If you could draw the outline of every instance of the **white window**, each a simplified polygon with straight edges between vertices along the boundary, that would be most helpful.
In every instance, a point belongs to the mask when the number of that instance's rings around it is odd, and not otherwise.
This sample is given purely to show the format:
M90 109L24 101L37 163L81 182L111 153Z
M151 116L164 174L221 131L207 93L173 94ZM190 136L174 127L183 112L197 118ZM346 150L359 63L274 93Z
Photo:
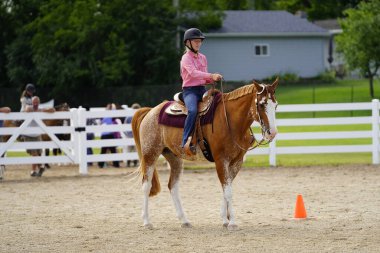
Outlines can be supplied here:
M254 46L254 55L257 56L269 56L269 45L267 44L257 44L255 45Z

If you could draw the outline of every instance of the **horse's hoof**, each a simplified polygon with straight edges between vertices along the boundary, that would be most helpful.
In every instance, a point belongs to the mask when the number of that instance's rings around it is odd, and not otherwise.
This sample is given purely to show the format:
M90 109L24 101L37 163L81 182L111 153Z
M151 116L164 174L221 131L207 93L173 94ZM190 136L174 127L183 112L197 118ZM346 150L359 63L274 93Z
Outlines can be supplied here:
M224 223L223 226L223 228L227 228L228 227L228 223Z
M238 225L234 224L231 224L227 226L227 229L230 231L235 231L239 230Z
M192 225L191 224L187 222L188 223L185 223L181 224L181 228L192 228Z
M146 224L144 224L144 228L147 229L152 230L153 229L153 225L150 223Z

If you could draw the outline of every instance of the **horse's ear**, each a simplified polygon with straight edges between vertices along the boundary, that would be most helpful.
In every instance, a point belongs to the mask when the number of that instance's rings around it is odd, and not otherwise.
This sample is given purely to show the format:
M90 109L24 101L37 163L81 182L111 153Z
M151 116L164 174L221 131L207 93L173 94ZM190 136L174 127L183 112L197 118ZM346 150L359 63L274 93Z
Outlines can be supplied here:
M277 77L273 83L272 82L271 86L273 89L274 91L276 89L278 84L279 84L279 77Z
M259 86L259 84L256 80L252 80L253 84L257 87L258 84Z
M255 87L257 91L261 91L262 89L261 85L257 82L254 80L252 81L255 86Z

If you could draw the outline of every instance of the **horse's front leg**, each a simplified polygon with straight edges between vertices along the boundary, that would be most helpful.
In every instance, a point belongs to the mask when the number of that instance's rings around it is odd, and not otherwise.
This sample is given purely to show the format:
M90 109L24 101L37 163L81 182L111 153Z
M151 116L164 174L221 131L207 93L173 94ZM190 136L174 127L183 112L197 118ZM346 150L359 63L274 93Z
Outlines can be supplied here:
M183 170L183 163L182 159L175 156L172 152L168 151L167 151L163 153L164 156L167 160L169 164L170 168L170 176L168 186L176 211L177 216L179 220L180 220L182 224L181 227L186 228L191 228L192 226L188 220L187 219L184 211L182 205L179 192L179 185Z
M239 229L235 222L235 216L234 211L232 205L232 183L234 176L235 178L235 172L233 176L229 169L229 163L227 162L223 162L219 167L217 162L216 167L219 179L222 185L223 193L222 203L221 208L221 217L223 221L223 226L229 229L230 230L235 230Z
M228 180L227 184L223 185L223 198L222 203L221 214L223 221L223 226L228 228L230 230L235 230L239 229L235 222L235 216L234 211L232 205L232 180Z

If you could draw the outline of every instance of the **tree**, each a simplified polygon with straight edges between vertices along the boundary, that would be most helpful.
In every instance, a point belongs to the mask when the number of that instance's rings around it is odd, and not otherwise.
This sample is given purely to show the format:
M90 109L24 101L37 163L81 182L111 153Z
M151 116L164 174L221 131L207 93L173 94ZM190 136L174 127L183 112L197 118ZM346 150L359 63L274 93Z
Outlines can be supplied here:
M30 43L31 35L26 32L23 28L24 26L36 18L39 14L39 5L49 0L30 0L26 1L20 0L4 0L0 2L0 24L2 24L0 31L0 86L8 86L12 83L21 88L30 80L33 75L33 65L30 57L31 55ZM11 68L11 73L9 73L9 68Z
M343 16L343 11L348 8L352 8L358 5L359 1L360 2L364 0L278 0L274 2L274 8L279 9L283 9L288 11L292 13L296 13L298 11L302 11L306 12L309 20L318 20L338 18Z
M348 9L345 13L348 17L339 21L344 32L337 37L337 50L343 54L348 65L351 70L359 69L364 76L369 78L370 94L373 99L374 95L373 84L373 79L377 72L380 66L380 25L380 0L374 0L367 2L362 2L359 4L357 9Z
M94 0L76 0L72 1L46 0L38 6L39 15L22 26L19 30L17 39L9 45L8 54L10 61L8 65L8 74L13 82L17 82L28 77L32 78L40 86L51 88L51 95L55 97L62 96L71 97L75 94L85 94L86 90L112 86L121 86L143 84L166 84L172 82L178 75L178 56L174 44L176 22L171 0L162 1L148 0L144 1L132 0L127 1L119 0L110 1Z

